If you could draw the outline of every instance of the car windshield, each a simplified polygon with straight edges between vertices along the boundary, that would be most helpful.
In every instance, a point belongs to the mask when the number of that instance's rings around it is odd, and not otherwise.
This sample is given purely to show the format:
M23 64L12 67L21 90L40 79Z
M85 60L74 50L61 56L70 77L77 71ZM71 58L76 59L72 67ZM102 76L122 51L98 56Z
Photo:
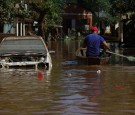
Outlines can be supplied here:
M23 39L11 39L13 40L9 39L11 40L4 40L1 45L0 48L0 54L6 53L19 52L19 53L24 52L35 52L39 53L37 52L42 52L46 53L46 49L43 42L41 41L43 40L37 39L25 39L27 40Z

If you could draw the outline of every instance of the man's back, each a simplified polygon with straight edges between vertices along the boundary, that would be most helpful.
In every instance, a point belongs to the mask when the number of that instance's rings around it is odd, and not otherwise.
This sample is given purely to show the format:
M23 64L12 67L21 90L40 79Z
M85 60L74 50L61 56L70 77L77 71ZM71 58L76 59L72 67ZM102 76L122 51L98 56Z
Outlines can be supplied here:
M101 43L103 43L105 41L104 38L95 33L91 34L90 34L86 36L85 41L84 41L87 47L86 55L89 56L99 56L100 51L100 47Z

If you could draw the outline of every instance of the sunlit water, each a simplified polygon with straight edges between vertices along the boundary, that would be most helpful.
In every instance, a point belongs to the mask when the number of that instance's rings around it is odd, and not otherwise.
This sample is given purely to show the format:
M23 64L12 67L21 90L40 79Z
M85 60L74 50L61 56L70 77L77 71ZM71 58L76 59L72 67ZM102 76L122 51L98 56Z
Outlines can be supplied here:
M41 70L37 71L33 69L1 69L0 72L0 115L134 115L135 113L135 69L134 62L130 62L122 57L118 57L112 56L113 59L111 60L110 64L102 66L96 66L78 65L75 56L75 51L79 45L79 42L75 43L68 40L69 43L65 42L53 42L51 45L51 49L55 50L55 52L52 56L53 64L53 68L49 71L45 71Z

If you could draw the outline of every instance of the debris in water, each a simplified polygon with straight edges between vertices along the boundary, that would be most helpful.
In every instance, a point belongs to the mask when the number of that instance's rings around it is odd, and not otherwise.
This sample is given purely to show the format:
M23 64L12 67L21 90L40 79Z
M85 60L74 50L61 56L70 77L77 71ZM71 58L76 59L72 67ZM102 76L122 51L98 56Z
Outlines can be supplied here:
M44 75L40 72L38 72L38 79L41 80L42 80L43 76Z
M98 69L97 74L100 74L101 72L101 70L99 70Z
M128 86L121 85L117 85L115 86L114 87L114 88L121 89L127 88Z

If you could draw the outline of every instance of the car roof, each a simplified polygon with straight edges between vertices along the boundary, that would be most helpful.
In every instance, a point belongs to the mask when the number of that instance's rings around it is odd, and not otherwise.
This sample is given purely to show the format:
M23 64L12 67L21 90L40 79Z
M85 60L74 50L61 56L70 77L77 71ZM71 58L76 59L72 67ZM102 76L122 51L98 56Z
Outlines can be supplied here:
M14 41L19 41L20 39L20 41L24 40L28 41L26 40L32 40L30 41L37 40L38 40L42 42L46 51L48 51L46 44L41 36L9 36L11 37L7 37L3 38L3 39L0 44L1 46L4 42L12 40L10 41L12 41L16 40Z
M23 39L27 39L25 40L30 39L41 39L42 41L42 37L40 36L9 36L11 37L6 37L2 40L12 40Z

